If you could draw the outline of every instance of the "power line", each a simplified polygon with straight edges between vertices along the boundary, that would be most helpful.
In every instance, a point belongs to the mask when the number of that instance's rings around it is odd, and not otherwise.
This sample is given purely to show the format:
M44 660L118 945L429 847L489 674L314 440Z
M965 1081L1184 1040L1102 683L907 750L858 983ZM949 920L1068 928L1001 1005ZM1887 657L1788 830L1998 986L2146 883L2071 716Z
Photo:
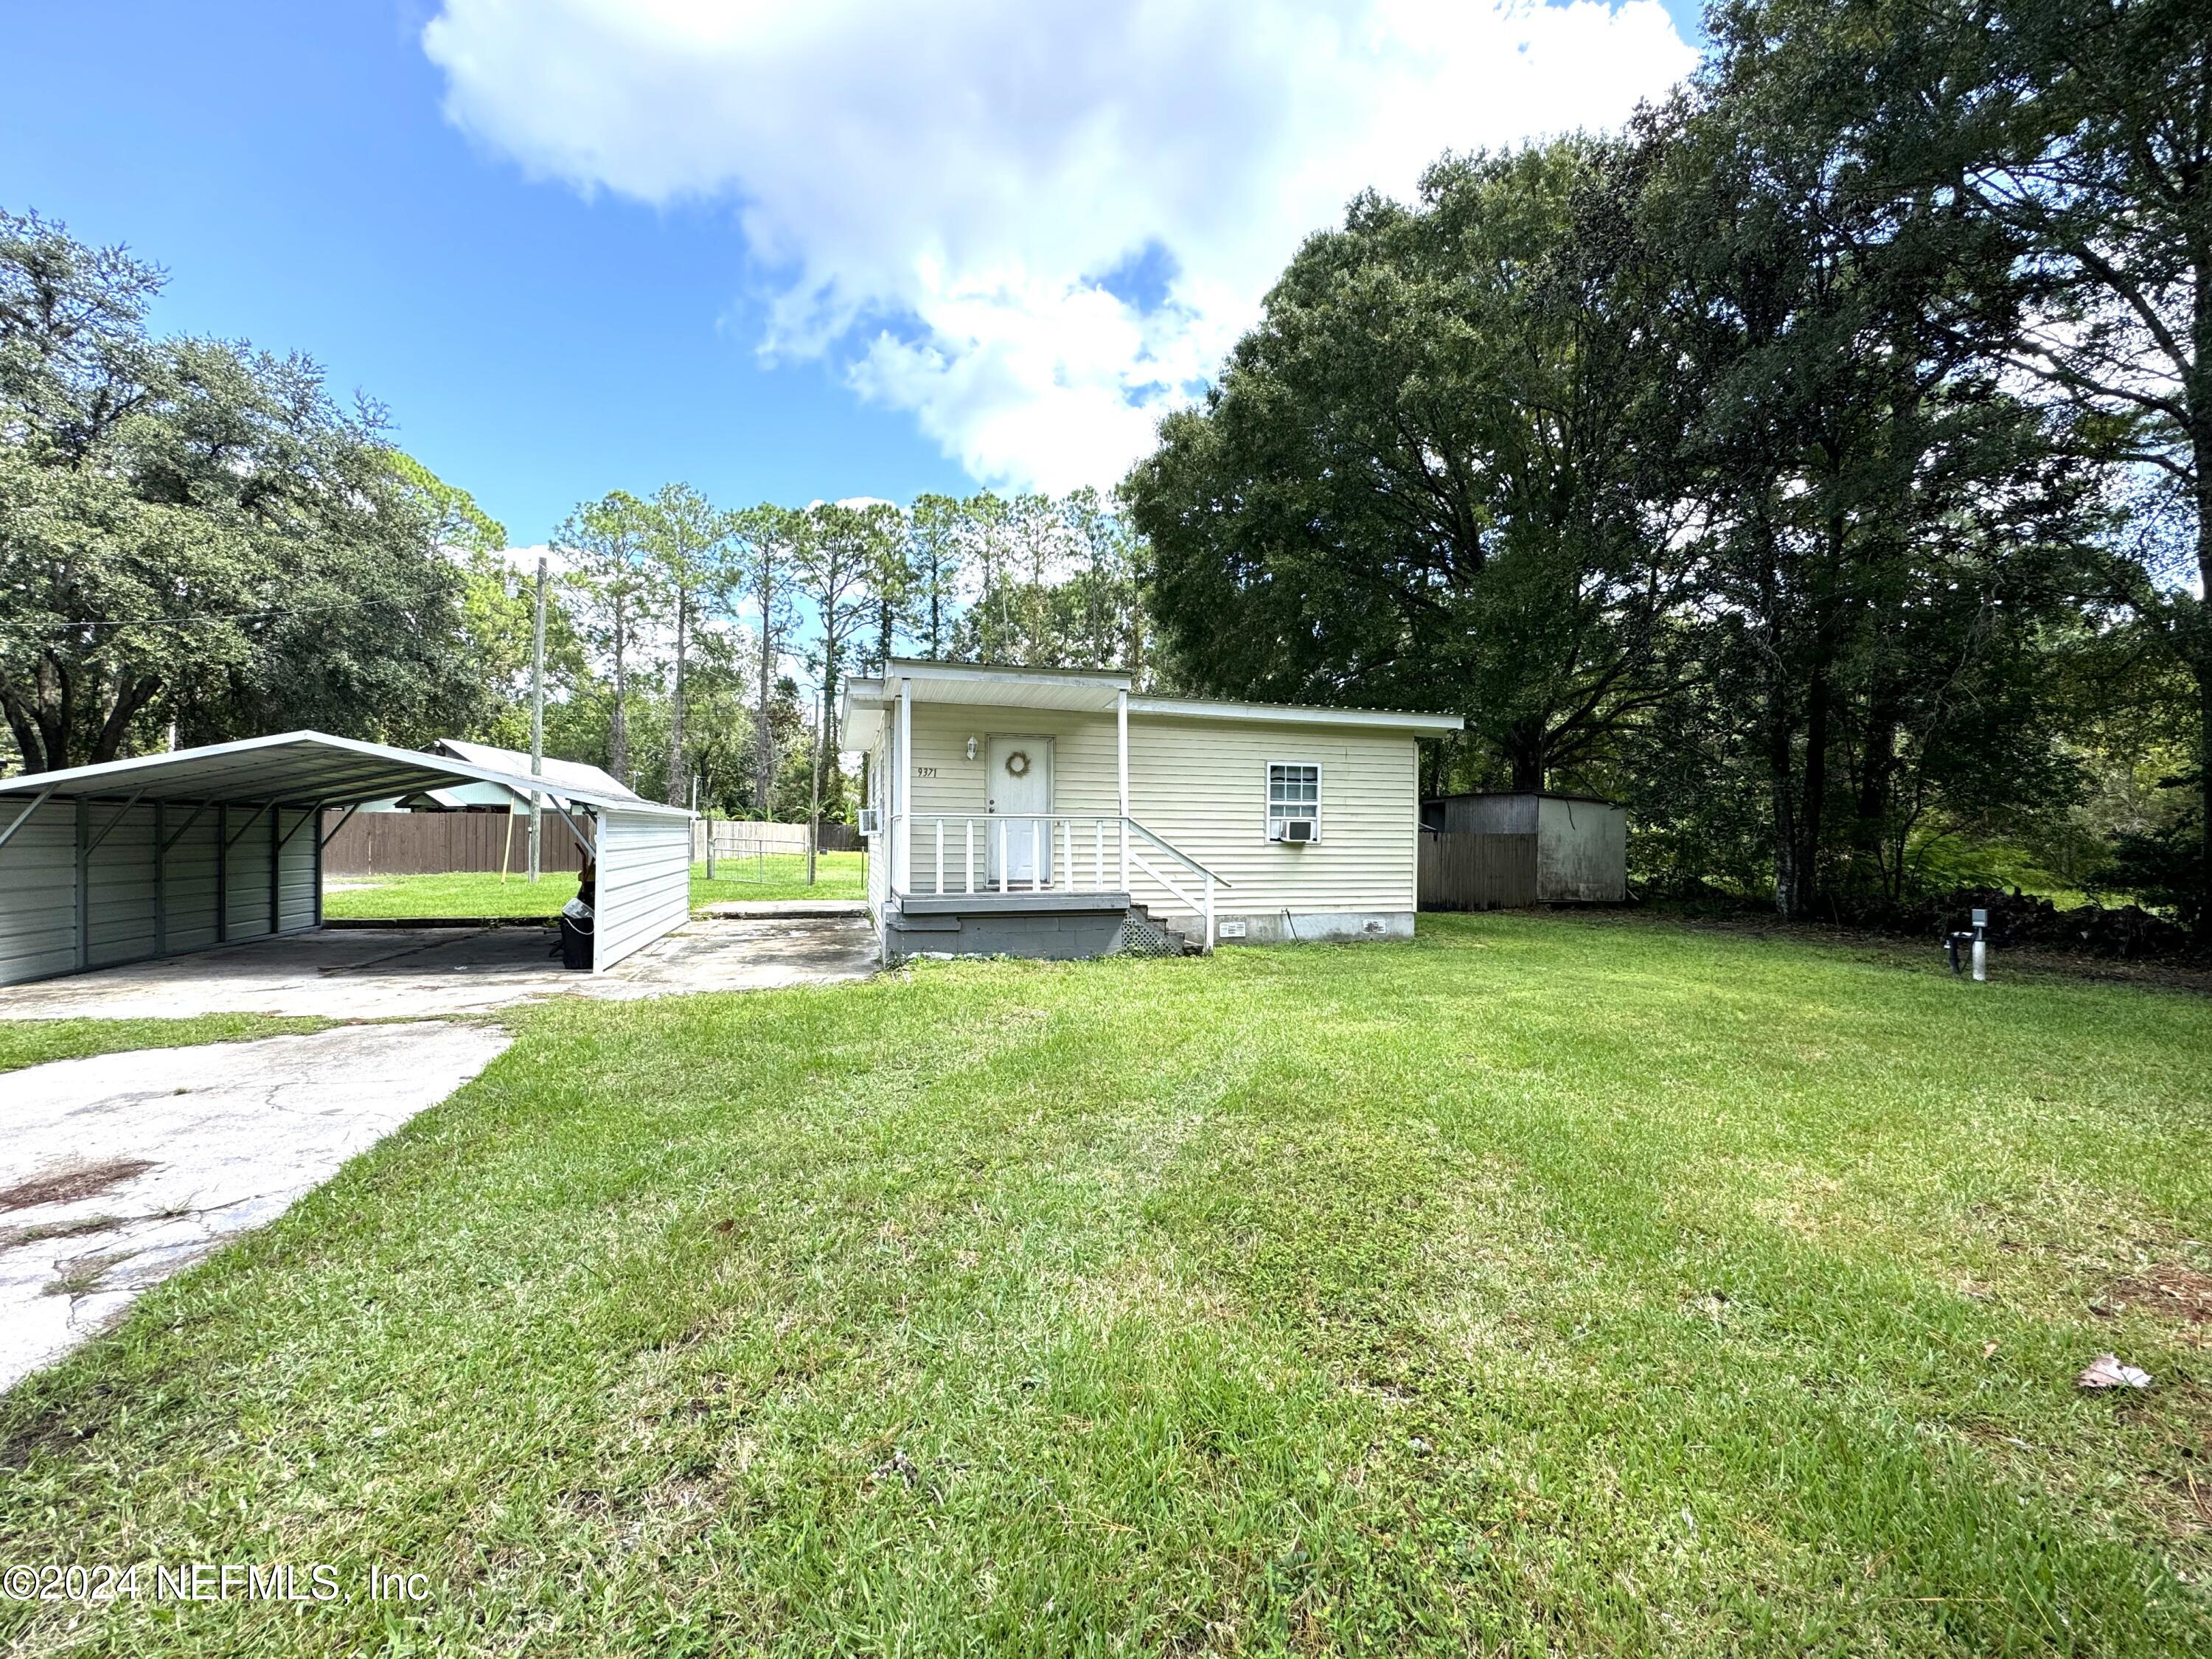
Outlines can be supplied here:
M406 599L386 598L307 606L279 607L258 611L221 613L187 613L182 616L137 618L77 619L37 624L0 619L0 629L23 633L53 633L100 629L173 627L307 616L365 610L382 606L406 606L415 602Z

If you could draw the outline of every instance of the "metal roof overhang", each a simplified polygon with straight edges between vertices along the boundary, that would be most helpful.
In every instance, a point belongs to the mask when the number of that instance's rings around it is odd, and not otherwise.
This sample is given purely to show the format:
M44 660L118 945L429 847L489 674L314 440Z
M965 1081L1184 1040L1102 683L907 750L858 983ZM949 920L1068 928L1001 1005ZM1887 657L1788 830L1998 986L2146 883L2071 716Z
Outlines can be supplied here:
M306 730L55 771L22 775L0 781L0 802L87 799L343 806L460 782L491 782L526 800L532 792L593 811L614 810L690 818L689 811L567 786L555 787L549 780L483 768L447 757Z
M1438 735L1464 729L1465 719L1461 715L1423 714L1404 711L1152 696L1130 698L1131 717L1152 717L1287 725L1334 726Z
M842 702L841 722L846 744L864 749L874 741L884 709L896 702L901 681L909 684L915 702L1107 713L1115 710L1119 696L1131 689L1131 678L1127 673L1074 670L1034 670L893 659L882 676L848 680Z
M896 703L901 680L908 683L915 702L960 703L1103 713L1115 711L1119 696L1132 690L1127 673L1073 670L1031 670L893 659L882 676L848 680L842 702L841 725L846 746L866 750L876 741L887 710ZM1131 716L1285 725L1328 726L1434 735L1463 729L1464 719L1459 715L1131 695L1128 706Z

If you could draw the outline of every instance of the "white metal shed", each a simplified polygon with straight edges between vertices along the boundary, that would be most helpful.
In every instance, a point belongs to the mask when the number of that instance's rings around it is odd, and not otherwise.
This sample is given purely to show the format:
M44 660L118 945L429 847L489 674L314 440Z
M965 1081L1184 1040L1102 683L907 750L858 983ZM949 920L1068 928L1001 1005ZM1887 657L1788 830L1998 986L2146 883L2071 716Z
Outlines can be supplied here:
M165 957L318 927L321 923L322 811L455 783L497 783L526 805L534 780L453 758L303 731L0 781L0 985ZM679 926L689 917L690 811L535 779L549 833L572 835L598 866L594 972L601 972Z

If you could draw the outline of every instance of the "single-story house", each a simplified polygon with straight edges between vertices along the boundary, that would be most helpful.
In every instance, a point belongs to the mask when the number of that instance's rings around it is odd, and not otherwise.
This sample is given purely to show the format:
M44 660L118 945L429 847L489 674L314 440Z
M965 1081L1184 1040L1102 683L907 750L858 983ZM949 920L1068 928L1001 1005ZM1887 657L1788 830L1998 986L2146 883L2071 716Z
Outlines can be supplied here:
M1138 695L1126 672L1038 670L892 659L878 676L848 681L841 706L845 745L868 757L869 907L890 963L917 954L1101 955L1115 950L1212 949L1217 942L1408 938L1413 930L1419 810L1417 739L1460 728L1459 717Z

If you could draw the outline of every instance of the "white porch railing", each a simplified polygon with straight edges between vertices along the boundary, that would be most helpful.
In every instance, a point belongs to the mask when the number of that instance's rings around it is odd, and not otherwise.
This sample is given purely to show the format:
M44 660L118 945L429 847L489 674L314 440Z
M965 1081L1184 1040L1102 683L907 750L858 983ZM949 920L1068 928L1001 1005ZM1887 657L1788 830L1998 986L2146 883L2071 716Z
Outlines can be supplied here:
M894 889L901 896L1000 895L1052 891L1068 893L1128 892L1134 869L1203 919L1206 950L1215 946L1216 890L1231 884L1134 819L1112 815L921 814L906 823L896 814L890 820L892 846L903 848L903 869L893 863Z

